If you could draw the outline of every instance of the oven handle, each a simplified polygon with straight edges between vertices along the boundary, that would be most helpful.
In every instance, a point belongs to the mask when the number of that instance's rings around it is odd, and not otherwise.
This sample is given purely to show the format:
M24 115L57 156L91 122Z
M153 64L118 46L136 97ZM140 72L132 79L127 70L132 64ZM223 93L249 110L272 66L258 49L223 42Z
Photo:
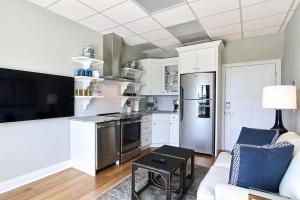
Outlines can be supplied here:
M138 123L142 121L140 120L134 120L136 121L132 121L122 122L122 124L127 124Z

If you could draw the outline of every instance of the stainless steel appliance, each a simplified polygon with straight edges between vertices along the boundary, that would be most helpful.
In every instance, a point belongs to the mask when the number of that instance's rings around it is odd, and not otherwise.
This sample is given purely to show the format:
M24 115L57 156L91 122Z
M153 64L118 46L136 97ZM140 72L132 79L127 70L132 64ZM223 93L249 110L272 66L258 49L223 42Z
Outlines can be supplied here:
M181 75L180 84L180 147L184 147L194 149L196 152L214 155L215 125L215 73L195 73L193 74L187 74Z
M120 123L120 163L123 163L139 155L140 155L141 151L141 146L140 148L141 140L141 115L137 113L132 114L118 113L113 113L109 114L105 114L105 116L108 116L118 118Z
M97 124L96 141L96 170L99 170L112 164L119 160L120 138L120 123L117 121L110 121L112 122L108 122Z

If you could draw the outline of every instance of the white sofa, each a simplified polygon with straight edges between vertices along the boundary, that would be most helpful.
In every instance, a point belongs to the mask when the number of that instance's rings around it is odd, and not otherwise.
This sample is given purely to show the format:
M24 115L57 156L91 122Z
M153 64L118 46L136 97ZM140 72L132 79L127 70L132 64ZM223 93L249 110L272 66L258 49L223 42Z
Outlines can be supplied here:
M201 183L198 189L197 194L197 200L248 200L249 189L242 188L237 186L230 185L228 184L229 178L229 174L231 162L231 154L226 152L221 152L213 165ZM291 142L295 147L294 156L290 164L288 169L281 182L279 190L280 195L286 196L292 199L300 200L300 140L300 136L292 132L288 132L280 136L276 142L287 141Z

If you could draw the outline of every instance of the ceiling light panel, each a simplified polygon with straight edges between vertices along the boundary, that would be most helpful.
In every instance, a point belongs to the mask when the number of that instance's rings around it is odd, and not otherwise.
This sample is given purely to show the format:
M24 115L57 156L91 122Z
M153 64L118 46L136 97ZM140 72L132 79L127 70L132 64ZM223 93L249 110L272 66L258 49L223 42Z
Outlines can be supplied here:
M195 16L187 5L183 5L166 11L155 14L153 16L157 21L165 27L169 27L172 26L195 20Z
M205 30L216 28L229 25L241 23L240 20L240 12L239 10L235 10L233 11L227 12L209 17L201 19L200 21L203 26Z
M136 0L136 2L137 2L150 13L152 13L168 8L173 7L184 2L184 0L151 0Z
M262 18L255 20L248 21L243 23L243 27L244 31L249 31L259 29L261 29L274 26L278 26L282 25L287 14L285 13L283 14L275 15L268 17Z
M132 37L127 37L123 38L123 40L125 43L126 44L130 46L133 46L146 43L148 42L141 37L139 36L130 36Z
M140 8L131 1L127 1L107 10L103 12L102 13L115 21L121 24L123 24L140 19L147 16L147 14Z
M114 33L122 37L127 37L135 35L135 34L130 31L127 29L121 26L119 26L117 27L103 31L102 34Z
M154 54L163 53L164 51L163 50L159 48L154 48L156 49L147 50L143 51L143 53L150 54Z
M167 30L175 36L177 37L178 36L185 35L193 33L200 32L204 31L203 27L201 25L198 21L191 21L193 22L189 22L177 25L170 27L167 28Z
M200 1L196 1L190 4L192 8L196 14L200 19L206 17L210 16L224 12L236 9L240 8L239 7L239 0L198 0Z
M290 7L293 2L293 0L272 0L261 3L242 8L243 20L246 21L260 18L278 14L281 13L288 12L288 11Z
M145 17L147 18L140 19L136 21L132 22L129 23L124 25L126 27L130 30L138 34L139 34L155 30L162 28L157 22L150 17Z
M72 20L77 21L84 18L96 13L95 11L84 5L78 1L74 0L62 0L58 2L47 8L49 9L49 10Z
M244 32L244 37L247 38L259 36L273 34L278 33L280 29L280 26L274 26L276 27L271 27L263 29L256 30L254 31Z
M57 1L58 0L27 0L42 7L46 7Z
M210 29L206 30L207 34L212 38L224 36L228 35L232 35L241 34L241 24L232 24L234 25L230 25L218 28L212 29Z
M158 29L160 30L156 30L142 34L140 35L144 38L151 42L159 40L169 38L173 36L170 33L164 29Z
M111 20L101 14L97 14L90 17L86 18L83 20L79 21L79 23L83 25L88 27L97 31L101 31L106 30L110 28L118 26L118 24L117 24Z
M82 2L94 9L98 11L99 12L107 9L112 7L125 1L127 0L79 0Z
M157 45L159 47L163 47L175 45L181 44L180 43L177 39L173 38L167 38L169 39L157 40L159 41L154 41L153 44Z
M184 44L192 43L193 42L205 40L209 40L209 36L205 33L207 32L201 32L197 33L194 33L190 34L177 37L177 39L183 43Z

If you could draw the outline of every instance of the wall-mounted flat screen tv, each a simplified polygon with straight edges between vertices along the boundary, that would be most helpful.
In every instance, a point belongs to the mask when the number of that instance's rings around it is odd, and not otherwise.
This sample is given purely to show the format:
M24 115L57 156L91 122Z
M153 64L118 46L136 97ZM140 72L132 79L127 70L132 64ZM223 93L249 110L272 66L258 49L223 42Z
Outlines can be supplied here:
M69 117L74 115L74 78L70 77L22 71L0 68L0 123L30 120L64 117Z

